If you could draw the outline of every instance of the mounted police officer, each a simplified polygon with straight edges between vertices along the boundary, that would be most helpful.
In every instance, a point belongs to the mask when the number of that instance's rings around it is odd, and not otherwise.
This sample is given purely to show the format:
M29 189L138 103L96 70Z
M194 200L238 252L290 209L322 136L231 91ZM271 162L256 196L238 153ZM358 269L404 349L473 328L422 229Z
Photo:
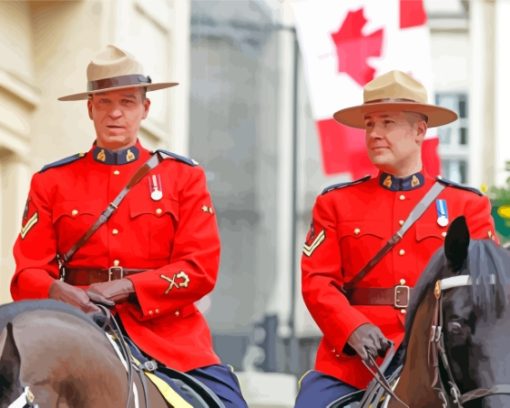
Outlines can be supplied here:
M365 141L369 158L379 171L377 175L327 188L316 198L311 226L305 242L302 259L302 290L305 303L323 334L317 353L315 367L302 378L295 407L326 407L348 394L365 387L373 377L361 361L385 355L391 340L397 349L403 341L406 310L412 290L432 254L442 245L450 221L461 215L465 215L472 238L495 238L489 200L476 190L440 178L434 179L423 170L421 149L428 128L444 125L457 119L456 113L448 109L427 103L427 94L423 85L402 71L391 71L374 79L364 87L364 104L339 110L333 117L341 124L365 130Z
M219 267L220 243L214 208L206 184L205 172L194 161L163 150L152 152L143 147L137 137L141 121L147 117L151 103L145 92L171 87L178 83L153 83L133 56L116 46L108 45L89 63L87 71L88 91L59 98L64 101L87 100L88 113L95 126L96 138L90 150L48 165L33 176L20 234L14 246L16 270L11 283L11 292L14 299L52 298L71 304L86 312L98 310L91 298L112 305L127 334L146 355L171 368L185 372L212 389L227 407L246 407L237 380L229 367L221 363L213 348L211 335L206 321L194 303L212 290L215 284Z

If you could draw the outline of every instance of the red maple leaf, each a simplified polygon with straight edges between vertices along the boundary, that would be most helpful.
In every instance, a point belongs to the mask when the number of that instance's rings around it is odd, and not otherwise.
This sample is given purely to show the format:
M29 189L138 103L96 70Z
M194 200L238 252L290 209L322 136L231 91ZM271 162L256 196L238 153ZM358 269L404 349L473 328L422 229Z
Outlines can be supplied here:
M375 69L368 65L367 58L381 55L383 35L383 29L380 29L368 35L363 35L362 30L367 21L363 13L363 7L358 10L348 13L345 19L337 32L330 34L335 44L338 61L338 71L346 73L361 86L372 80L375 74Z

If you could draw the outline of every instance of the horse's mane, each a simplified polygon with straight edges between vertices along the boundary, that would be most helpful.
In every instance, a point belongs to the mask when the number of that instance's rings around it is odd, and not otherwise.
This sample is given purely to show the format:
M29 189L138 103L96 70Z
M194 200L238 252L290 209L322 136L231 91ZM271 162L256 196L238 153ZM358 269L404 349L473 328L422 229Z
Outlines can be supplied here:
M17 316L26 312L46 310L63 312L77 317L99 329L90 316L82 312L78 309L65 303L49 299L42 300L32 300L18 301L1 305L0 306L0 331L13 319Z
M510 252L498 246L490 239L470 240L467 261L460 270L455 272L450 269L445 255L444 248L440 248L432 257L414 289L414 293L409 306L406 321L406 344L409 337L412 325L417 309L427 293L432 290L437 280L456 275L469 274L475 284L471 285L473 301L475 305L485 312L494 312L498 315L506 305L505 284L509 282ZM495 275L495 285L491 285L488 276Z

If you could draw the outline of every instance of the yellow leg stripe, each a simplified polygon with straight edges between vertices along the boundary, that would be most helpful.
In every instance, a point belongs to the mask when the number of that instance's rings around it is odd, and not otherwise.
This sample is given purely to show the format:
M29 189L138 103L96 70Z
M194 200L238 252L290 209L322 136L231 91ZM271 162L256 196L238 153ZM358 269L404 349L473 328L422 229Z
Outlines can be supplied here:
M307 375L313 371L314 370L308 370L299 378L298 383L298 389L302 388L301 387L301 384L306 375Z
M166 382L155 375L149 372L145 372L145 375L154 383L161 393L167 402L168 402L175 408L194 408L171 388Z

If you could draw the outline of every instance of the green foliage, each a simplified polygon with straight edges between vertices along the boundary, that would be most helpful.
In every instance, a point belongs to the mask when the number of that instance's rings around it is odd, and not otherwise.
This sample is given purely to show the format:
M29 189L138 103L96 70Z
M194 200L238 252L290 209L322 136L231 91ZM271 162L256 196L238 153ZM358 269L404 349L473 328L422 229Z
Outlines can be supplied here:
M501 187L493 186L489 188L488 195L491 201L495 204L499 205L506 204L510 204L510 176L506 180L506 185Z
M493 186L488 190L487 194L491 201L492 207L492 215L495 223L496 231L501 243L505 244L510 242L510 176L506 181L506 185L499 187Z

